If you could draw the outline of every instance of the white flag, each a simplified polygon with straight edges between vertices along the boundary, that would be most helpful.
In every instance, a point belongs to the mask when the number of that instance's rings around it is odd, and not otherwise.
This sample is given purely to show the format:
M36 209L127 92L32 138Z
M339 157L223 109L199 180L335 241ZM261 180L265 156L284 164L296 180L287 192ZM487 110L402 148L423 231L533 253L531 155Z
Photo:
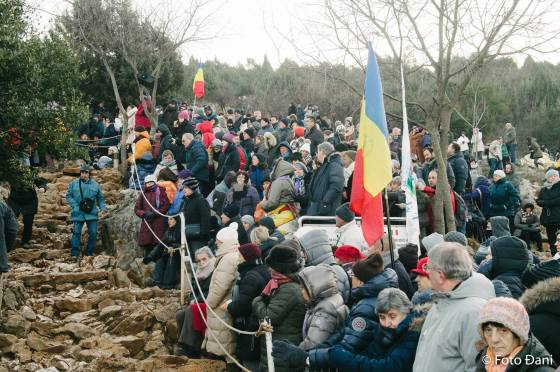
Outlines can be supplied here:
M411 157L408 125L407 112L405 97L405 88L403 68L401 63L402 96L403 116L402 143L401 147L402 151L401 167L402 189L404 190L406 197L406 226L408 243L416 244L419 248L419 237L420 233L418 212L415 183L416 177L413 167Z

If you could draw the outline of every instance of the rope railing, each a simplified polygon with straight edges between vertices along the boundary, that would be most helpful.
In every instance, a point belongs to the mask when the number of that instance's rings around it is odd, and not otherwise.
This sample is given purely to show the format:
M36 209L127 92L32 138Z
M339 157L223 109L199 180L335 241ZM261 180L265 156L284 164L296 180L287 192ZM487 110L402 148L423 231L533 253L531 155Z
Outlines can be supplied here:
M86 140L78 139L78 141L87 142L91 142L103 140L106 139L119 138L123 135L115 135L117 136L105 137L97 139L88 139Z

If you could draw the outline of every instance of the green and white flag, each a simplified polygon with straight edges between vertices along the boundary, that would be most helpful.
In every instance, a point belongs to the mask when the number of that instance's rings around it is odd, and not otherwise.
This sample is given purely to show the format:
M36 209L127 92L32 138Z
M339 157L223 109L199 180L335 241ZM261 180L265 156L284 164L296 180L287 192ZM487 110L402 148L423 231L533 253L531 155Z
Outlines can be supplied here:
M402 149L401 170L402 187L406 196L406 226L408 243L416 244L419 248L419 238L420 232L415 182L416 178L411 158L409 134L407 111L405 97L405 88L403 67L401 63L402 97L403 122L401 151Z

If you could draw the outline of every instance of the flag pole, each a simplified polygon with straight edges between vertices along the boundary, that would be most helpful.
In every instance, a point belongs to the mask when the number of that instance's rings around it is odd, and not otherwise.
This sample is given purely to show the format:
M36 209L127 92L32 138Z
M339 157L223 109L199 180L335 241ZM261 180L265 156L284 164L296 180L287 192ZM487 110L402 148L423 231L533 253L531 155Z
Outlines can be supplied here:
M386 190L384 187L383 192L383 198L386 211L387 220L388 236L390 252L391 266L394 270L395 268L395 260L393 248L394 248L392 234L392 228L391 224L389 207L388 198Z

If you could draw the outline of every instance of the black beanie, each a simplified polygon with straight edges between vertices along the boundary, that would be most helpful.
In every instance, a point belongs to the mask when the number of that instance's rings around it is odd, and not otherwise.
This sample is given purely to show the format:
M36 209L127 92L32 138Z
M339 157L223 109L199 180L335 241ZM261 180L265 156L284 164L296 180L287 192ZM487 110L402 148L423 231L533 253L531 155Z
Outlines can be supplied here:
M351 222L355 219L355 214L350 210L349 203L345 203L336 209L335 214L344 221L347 222Z
M416 244L408 244L398 250L399 260L401 261L407 272L409 272L413 269L417 269L418 257L418 248Z
M270 251L266 260L267 265L271 268L277 272L285 275L297 273L301 268L301 262L299 261L298 252L294 249L281 243L273 247Z
M374 277L380 274L384 271L383 260L382 256L378 253L375 253L370 256L364 260L357 261L352 268L353 273L358 279L364 283L366 283Z
M240 213L240 209L238 205L236 204L231 204L225 207L224 207L222 211L227 217L232 218L236 217Z

